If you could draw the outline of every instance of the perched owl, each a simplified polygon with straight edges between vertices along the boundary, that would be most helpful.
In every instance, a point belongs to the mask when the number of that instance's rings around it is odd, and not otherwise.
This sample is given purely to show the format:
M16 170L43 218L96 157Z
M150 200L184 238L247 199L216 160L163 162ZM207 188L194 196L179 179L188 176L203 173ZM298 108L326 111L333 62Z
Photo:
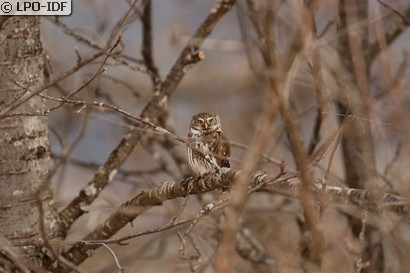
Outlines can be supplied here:
M202 175L209 172L215 171L223 167L230 167L229 159L230 153L230 145L226 137L222 131L220 119L218 115L210 113L200 113L192 117L188 137L188 158L189 164L195 173Z

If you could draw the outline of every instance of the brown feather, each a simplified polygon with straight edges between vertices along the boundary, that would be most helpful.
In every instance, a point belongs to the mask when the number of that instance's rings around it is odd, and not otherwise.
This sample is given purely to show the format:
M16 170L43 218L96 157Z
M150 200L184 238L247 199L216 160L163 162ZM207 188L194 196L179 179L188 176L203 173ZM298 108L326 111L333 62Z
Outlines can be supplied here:
M192 118L190 126L190 131L188 135L189 146L188 149L188 157L191 168L196 172L201 175L205 173L217 170L219 168L226 167L230 167L229 159L230 155L230 145L227 138L221 130L220 120L218 115L206 113L200 113ZM210 121L210 123L206 123Z

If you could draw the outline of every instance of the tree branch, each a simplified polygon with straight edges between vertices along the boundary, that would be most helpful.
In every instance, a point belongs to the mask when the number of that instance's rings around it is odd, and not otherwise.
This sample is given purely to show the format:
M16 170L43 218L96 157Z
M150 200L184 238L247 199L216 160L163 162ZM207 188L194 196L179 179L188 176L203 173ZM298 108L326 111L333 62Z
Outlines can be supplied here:
M230 187L241 174L240 170L225 168L221 168L219 171L207 174L203 176L191 177L175 181L166 181L146 192L142 192L134 198L123 204L102 223L86 236L78 243L65 252L63 256L77 265L92 255L92 250L98 248L101 244L87 244L87 241L91 241L108 239L115 234L127 224L133 221L140 215L152 207L162 205L164 201L187 196L193 194L199 194L208 192L219 189L222 190ZM334 205L339 204L345 205L348 204L357 206L364 209L374 209L391 212L405 217L410 218L409 210L410 206L409 201L402 197L393 193L339 187L335 186L328 186L317 181L311 185L311 190L315 195L317 200L325 200ZM301 179L297 176L293 175L285 177L282 172L275 176L269 175L265 172L257 171L251 175L248 193L257 192L265 192L277 194L299 199L302 190L304 191ZM59 264L57 269L51 269L55 272L64 272Z
M185 47L176 61L161 87L159 91L155 92L152 99L144 109L140 115L141 119L146 120L151 123L155 123L163 111L169 97L174 91L191 66L204 58L204 54L198 50L205 37L209 35L215 25L230 9L234 5L235 1L219 0ZM73 223L85 212L82 209L83 206L91 204L105 187L114 177L118 169L130 154L134 148L139 142L142 135L141 130L134 128L126 133L124 137L117 146L110 154L106 162L102 165L94 176L72 201L63 210L60 215L66 231L70 228ZM141 128L147 128L142 123Z
M143 12L141 18L143 31L143 35L142 50L141 50L144 62L147 69L150 73L151 80L153 85L154 91L160 88L161 79L153 58L153 49L152 40L153 42L152 33L152 15L151 17L152 9L152 0L145 0L144 5Z
M386 44L389 45L393 43L404 31L409 24L410 20L410 7L405 10L403 15L388 4L380 0L378 0L379 3L389 9L400 18L393 26L390 26L388 31L386 31ZM381 52L379 43L378 39L368 46L367 54L367 59L368 63L374 60Z

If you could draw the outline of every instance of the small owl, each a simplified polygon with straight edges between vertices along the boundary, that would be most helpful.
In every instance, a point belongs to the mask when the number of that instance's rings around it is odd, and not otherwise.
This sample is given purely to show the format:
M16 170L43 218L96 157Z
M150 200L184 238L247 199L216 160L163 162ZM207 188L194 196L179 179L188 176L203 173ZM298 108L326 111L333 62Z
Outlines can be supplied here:
M215 171L223 167L230 167L229 159L230 153L230 145L226 137L222 131L220 119L218 115L210 113L200 113L192 117L188 137L188 156L189 164L195 173L202 175L209 172Z

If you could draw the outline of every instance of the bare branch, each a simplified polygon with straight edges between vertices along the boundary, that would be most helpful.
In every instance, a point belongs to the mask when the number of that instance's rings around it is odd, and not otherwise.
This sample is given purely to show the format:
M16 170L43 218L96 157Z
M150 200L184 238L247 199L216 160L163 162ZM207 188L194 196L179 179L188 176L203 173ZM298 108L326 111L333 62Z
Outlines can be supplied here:
M122 205L107 219L79 242L64 253L64 257L70 260L75 264L79 264L91 255L90 249L94 249L98 248L101 242L108 243L117 243L139 235L132 235L124 238L105 241L99 241L109 238L117 232L127 224L133 222L135 218L154 206L162 205L164 201L187 196L191 194L199 194L212 191L218 189L225 189L231 186L237 179L241 173L241 171L227 168L223 168L216 172L207 174L201 177L191 177L177 181L166 181L148 191L141 193L134 198ZM409 218L410 205L409 201L400 196L391 193L357 189L346 188L324 185L318 181L313 184L311 189L317 196L318 199L330 201L334 205L339 204L344 205L349 204L356 205L365 209L373 209L392 212L399 215ZM283 177L282 175L272 176L259 171L252 174L250 179L251 183L250 187L247 193L258 192L266 192L278 194L294 198L299 198L301 190L303 191L300 178L296 176ZM166 225L164 229L173 228L173 223ZM181 220L181 224L188 223ZM142 234L149 234L146 231Z
M58 82L66 78L79 70L83 67L94 61L105 54L105 52L101 51L86 59L81 62L71 69L65 72L55 79L48 83L44 85L38 89L26 94L3 109L0 113L0 118L5 116L7 114L13 110L14 110L33 97L39 94L45 90L51 87Z
M107 244L103 243L101 245L105 247L110 253L113 257L114 259L119 273L124 272L124 268L122 267L116 254L115 253Z
M389 9L401 19L395 23L395 25L389 27L389 29L386 34L386 44L389 45L393 43L405 30L406 26L409 26L410 16L410 7L405 10L404 13L400 13L388 4L380 0L378 0L379 3ZM380 45L378 39L376 41L369 45L367 56L367 61L373 61L377 57L380 52Z
M140 115L141 119L154 123L163 112L163 109L166 104L168 99L189 69L192 65L204 57L203 53L198 51L201 44L207 35L208 36L216 24L230 9L234 5L235 1L220 0L211 11L194 35L182 51L179 57L176 61L159 91L155 93L153 98L144 109ZM67 230L74 222L79 217L84 214L82 207L89 204L94 201L107 184L113 179L118 169L139 142L142 134L139 130L131 129L126 134L116 148L112 151L107 160L99 169L92 179L80 192L78 196L62 211L60 215L66 229Z
M161 79L153 58L152 31L152 19L151 15L152 11L152 0L145 0L144 4L143 13L141 18L143 30L142 54L144 61L146 67L149 72L150 70L150 75L154 91L159 90L161 81Z

